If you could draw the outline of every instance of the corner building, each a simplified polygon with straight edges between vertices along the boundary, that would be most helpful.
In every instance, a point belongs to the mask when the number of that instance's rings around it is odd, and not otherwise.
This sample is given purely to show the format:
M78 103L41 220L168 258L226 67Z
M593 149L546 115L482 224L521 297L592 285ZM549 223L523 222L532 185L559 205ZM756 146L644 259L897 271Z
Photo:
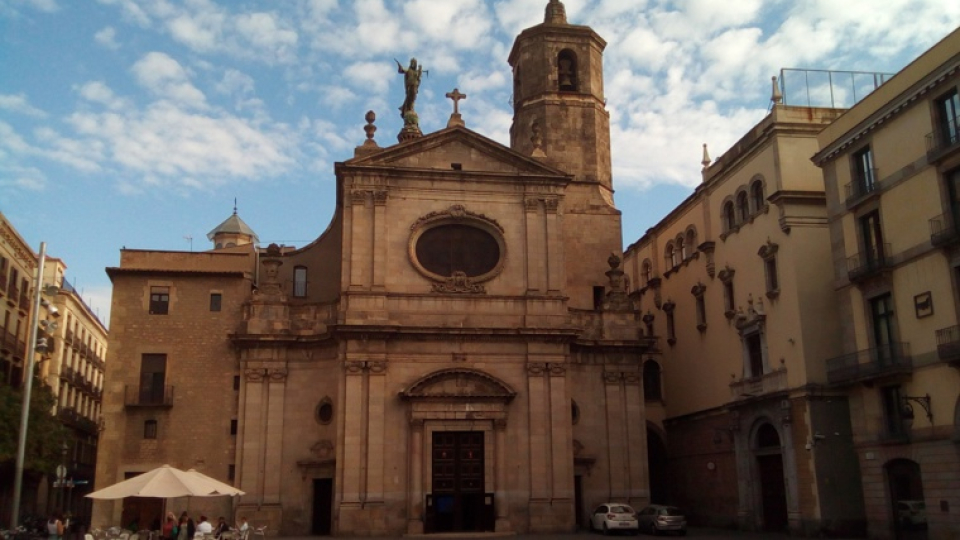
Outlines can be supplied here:
M561 2L550 1L543 23L519 35L510 56L516 91L510 149L468 129L455 112L447 128L382 149L370 137L351 160L336 164L337 205L331 224L321 236L304 248L254 248L255 234L234 215L209 235L218 248L202 254L123 250L120 267L112 269L114 293L98 488L167 462L232 482L247 493L237 500L190 500L191 511L245 518L273 534L391 535L459 531L561 532L574 530L597 504L613 499L641 506L649 502L646 423L639 361L653 343L639 328L621 270L621 213L613 206L608 123L602 87L602 39L589 28L568 24ZM94 525L107 525L138 511L145 517L158 511L104 500L95 504Z

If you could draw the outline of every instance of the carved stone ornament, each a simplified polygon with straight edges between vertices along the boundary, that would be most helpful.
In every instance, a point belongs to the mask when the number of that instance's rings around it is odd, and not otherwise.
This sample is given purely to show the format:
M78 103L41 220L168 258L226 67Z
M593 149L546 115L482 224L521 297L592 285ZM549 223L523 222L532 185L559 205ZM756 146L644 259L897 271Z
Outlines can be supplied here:
M244 372L245 379L250 382L259 382L265 379L266 374L266 370L261 368L247 368Z
M706 290L706 286L699 282L691 289L691 294L696 297L699 298L703 296Z
M433 283L432 288L433 292L447 293L485 294L485 287L480 284L475 284L463 271L455 271L447 280L441 283Z
M540 199L533 197L529 197L524 199L524 204L527 211L535 212L539 207Z
M724 283L729 283L733 278L735 274L735 270L728 265L725 265L723 269L718 273L718 278Z
M543 200L546 213L551 214L557 214L559 207L559 199L555 198L547 198Z
M758 250L758 255L764 259L768 259L774 256L777 252L779 248L778 244L774 243L768 238L766 243Z
M423 400L479 400L509 402L516 396L516 392L501 380L483 371L466 368L450 368L437 371L420 378L400 393L401 399L418 401Z
M622 374L624 382L629 385L639 385L641 381L640 373L636 372L623 372Z
M283 382L286 380L288 373L286 368L272 368L268 370L268 375L271 382Z
M346 361L344 365L346 374L349 375L357 375L361 374L365 366L365 363L361 361Z
M564 376L566 372L566 368L563 364L554 362L547 364L549 371L550 376L559 377Z
M386 204L388 197L388 190L376 190L372 192L373 196L374 205L379 206L383 206Z
M756 324L762 324L765 320L766 315L764 309L762 299L758 299L755 304L751 293L748 297L748 305L746 311L741 306L737 311L734 322L737 329L742 330L750 327Z
M608 384L614 384L619 383L622 379L622 374L619 372L612 372L604 371L603 376L604 382Z
M334 445L332 441L328 439L322 439L313 445L310 450L313 455L317 458L323 460L332 458L334 455Z
M526 364L527 371L529 376L536 376L543 375L545 372L547 367L545 363L536 362L532 362Z
M419 218L415 223L411 225L410 229L415 230L424 225L432 222L451 218L458 219L470 218L483 221L495 227L499 232L503 233L504 229L495 220L484 215L472 212L466 209L463 205L456 204L446 209L448 210L431 212Z
M358 189L350 190L350 203L353 205L362 205L366 203L367 197L370 192L365 190Z
M279 259L280 253L279 245L271 244L262 258L261 263L263 270L260 282L258 285L258 293L262 295L275 296L282 295L282 291L279 279L279 268L284 263Z
M370 372L374 374L382 374L386 372L387 368L387 362L383 361L367 361L367 366Z

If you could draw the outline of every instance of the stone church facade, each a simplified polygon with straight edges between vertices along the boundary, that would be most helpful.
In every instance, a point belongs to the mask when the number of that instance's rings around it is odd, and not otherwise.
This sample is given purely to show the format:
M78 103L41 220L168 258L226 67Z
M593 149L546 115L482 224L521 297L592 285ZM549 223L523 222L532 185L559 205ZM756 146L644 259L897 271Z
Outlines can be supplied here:
M335 165L337 208L328 229L308 246L256 248L256 236L235 214L209 235L218 247L202 254L122 250L120 267L110 269L114 292L97 487L166 463L200 471L233 483L247 493L236 500L168 501L167 509L244 517L276 534L390 535L458 531L572 531L597 504L613 499L641 506L650 501L645 409L639 362L656 343L640 329L621 267L621 214L613 205L608 120L602 84L602 40L591 28L568 24L561 3L549 1L544 22L519 34L509 58L514 74L514 120L509 148L468 129L456 113L447 128L382 148L370 137L349 160ZM96 502L93 526L146 518L158 510L153 502Z

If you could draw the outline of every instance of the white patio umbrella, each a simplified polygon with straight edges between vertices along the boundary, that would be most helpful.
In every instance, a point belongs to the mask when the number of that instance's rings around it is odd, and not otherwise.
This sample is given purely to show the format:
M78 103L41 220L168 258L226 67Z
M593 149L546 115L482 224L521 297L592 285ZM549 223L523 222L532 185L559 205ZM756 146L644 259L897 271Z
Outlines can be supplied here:
M207 497L214 496L229 496L244 495L243 491L198 472L194 470L184 471L167 465L158 468L86 495L86 497L97 499L119 499L127 497L145 497L168 498L191 496Z

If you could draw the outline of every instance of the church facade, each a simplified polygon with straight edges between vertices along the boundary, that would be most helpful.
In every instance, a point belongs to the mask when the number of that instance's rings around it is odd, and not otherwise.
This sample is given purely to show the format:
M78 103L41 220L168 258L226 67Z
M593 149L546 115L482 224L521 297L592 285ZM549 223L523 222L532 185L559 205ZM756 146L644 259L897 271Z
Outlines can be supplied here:
M400 144L381 148L370 135L352 159L336 164L336 210L329 227L315 241L299 249L273 245L259 250L254 233L235 214L209 235L217 247L201 254L122 250L120 267L108 269L114 288L97 487L167 463L232 482L247 493L235 500L168 501L167 509L243 517L275 534L390 535L456 531L543 532L574 530L597 504L614 499L641 507L651 500L641 357L657 345L640 327L621 266L621 223L612 195L608 114L603 103L602 54L605 43L591 28L568 24L561 3L553 0L547 6L544 22L519 34L509 58L514 77L514 120L509 148L468 129L456 112L444 130L424 135L405 125ZM159 509L155 501L96 502L93 526L152 519Z

